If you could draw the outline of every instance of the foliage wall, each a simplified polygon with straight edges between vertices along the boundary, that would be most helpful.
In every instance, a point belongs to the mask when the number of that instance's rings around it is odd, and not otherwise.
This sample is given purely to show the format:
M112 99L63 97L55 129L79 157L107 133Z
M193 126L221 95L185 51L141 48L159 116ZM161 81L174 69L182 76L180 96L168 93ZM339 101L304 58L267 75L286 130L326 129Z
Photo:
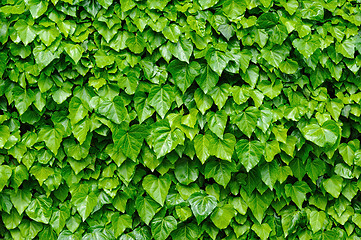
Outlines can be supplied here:
M360 131L361 67L361 6L360 1L332 0L120 0L0 0L0 239L160 239L361 239L360 175L361 171Z

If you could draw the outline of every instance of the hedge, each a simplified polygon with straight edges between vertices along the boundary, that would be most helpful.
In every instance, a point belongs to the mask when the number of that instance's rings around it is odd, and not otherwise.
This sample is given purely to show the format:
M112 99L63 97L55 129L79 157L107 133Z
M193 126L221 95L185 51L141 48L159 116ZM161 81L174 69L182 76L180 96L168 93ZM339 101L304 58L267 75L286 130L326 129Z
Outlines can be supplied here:
M0 0L0 239L68 239L138 239L174 240L193 239L292 239L340 240L361 238L361 179L360 119L361 81L361 0L57 0Z

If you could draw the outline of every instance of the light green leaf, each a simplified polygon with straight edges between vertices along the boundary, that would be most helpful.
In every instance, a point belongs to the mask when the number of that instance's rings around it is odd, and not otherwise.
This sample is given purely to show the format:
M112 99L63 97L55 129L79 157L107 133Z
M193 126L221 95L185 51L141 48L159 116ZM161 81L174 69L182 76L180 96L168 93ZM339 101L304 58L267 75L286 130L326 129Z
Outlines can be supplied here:
M171 180L168 174L165 175L158 178L156 176L152 175L147 175L143 180L142 185L146 192L157 202L161 205L163 206L169 190L171 184Z
M291 197L292 201L301 209L302 209L302 205L303 203L306 199L306 194L310 192L311 192L311 190L307 183L302 181L297 181L296 183L292 184L286 184L285 186L285 190L286 196Z
M77 188L72 195L71 201L76 208L83 221L85 221L89 216L97 205L98 199L96 192L91 191L90 193L88 188L87 186L82 186Z
M205 58L206 59L208 64L214 72L216 72L220 77L223 71L226 67L230 59L227 55L226 53L219 51L214 48L210 48L207 52Z
M221 207L217 207L213 212L210 218L211 218L212 221L218 229L224 229L228 227L233 217L235 216L236 212L231 204L227 204Z
M222 160L214 159L212 159L206 163L205 168L205 178L212 178L219 184L226 188L231 178L231 174L232 172L236 172L236 167L234 162L230 162Z
M153 86L148 96L149 105L150 105L155 108L155 109L159 115L163 118L164 118L166 114L169 110L171 106L175 99L175 94L173 88L169 85L164 85L163 87L157 86Z
M203 134L198 134L194 139L194 146L197 156L203 165L205 163L208 158L211 154L212 149L211 148L210 141L208 140L212 137L208 134L202 135Z
M21 223L22 219L22 215L18 215L20 214L14 209L12 209L10 213L11 214L4 212L1 214L2 220L6 228L10 230L13 229L14 229Z
M237 125L242 132L249 138L250 138L255 129L257 125L258 118L260 117L260 111L255 107L249 107L243 111L239 114L232 115L231 117L231 121L232 123Z
M143 38L139 35L136 36L132 37L131 37L126 40L126 44L130 51L136 54L139 54L143 52L146 45Z
M88 113L88 111L85 107L80 99L76 97L73 97L70 102L69 105L69 114L68 118L70 119L72 125L74 125L86 117Z
M8 140L10 136L10 131L8 126L4 125L0 125L0 148L3 148Z
M167 69L172 75L174 79L176 84L183 93L190 87L193 82L195 78L195 77L199 75L200 66L198 62L193 61L189 64L185 63L187 62L182 62L178 60L174 60L168 65Z
M179 38L181 34L181 30L179 26L176 24L173 23L165 27L162 31L162 32L167 39L174 43L177 43Z
M32 200L30 204L27 208L25 212L32 220L46 224L48 224L52 214L52 207L51 209L52 204L52 200L44 195L41 195L36 198Z
M223 135L226 125L228 117L225 111L224 110L220 110L215 113L213 112L209 112L206 116L209 129L219 137L217 138L223 139Z
M114 234L114 235L117 239L125 230L125 229L130 228L131 230L132 226L132 217L127 214L119 215L121 214L114 214L111 218L111 229L113 230Z
M32 195L30 191L18 189L16 193L14 190L12 193L11 191L10 198L12 203L20 215L22 214L29 205L30 204Z
M209 142L210 142L210 146L214 146L213 148L211 147L211 154L217 157L218 158L228 161L232 161L231 159L234 151L234 147L236 143L236 139L233 134L227 133L223 136L222 140L214 135L211 135Z
M24 44L26 46L34 40L37 34L34 25L33 27L34 21L29 19L27 21L23 19L20 19L15 23L14 28L18 34L21 40Z
M135 202L136 209L139 215L144 222L148 225L153 218L154 216L159 210L161 206L149 196L144 197L138 196Z
M54 154L55 155L57 154L61 144L63 136L63 131L60 129L55 127L55 128L50 127L52 126L45 126L43 127L42 127L38 134L38 141L44 141L46 145Z
M322 182L323 186L327 192L331 194L334 198L338 198L342 190L343 179L342 177L337 175L333 175L332 177L327 179Z
M84 50L80 45L67 43L64 48L65 52L74 60L75 64L77 64L81 58L84 51Z
M196 81L205 94L206 94L213 89L216 85L219 79L219 77L217 73L213 71L211 67L207 64L201 64L200 75L196 77Z
M298 68L299 67L297 62L291 59L287 59L287 60L282 62L279 67L281 71L287 74L293 74L297 72Z
M153 239L165 240L169 236L171 232L177 228L177 223L176 219L172 216L167 216L163 218L156 218L152 220L151 226L152 236L155 238Z
M265 240L268 239L269 235L272 230L268 223L258 224L260 223L256 223L252 225L252 230L259 236L261 240Z
M215 197L211 195L208 195L204 193L203 193L198 192L193 194L189 197L188 201L191 206L191 209L193 213L196 218L198 224L199 224L209 216L216 207L217 205L217 201Z
M120 128L116 128L112 136L113 136L113 140L116 148L119 148L124 154L126 156L133 160L135 163L137 158L139 154L145 137L148 136L148 132L146 128L144 126L140 125L132 125L129 130L125 130Z
M1 192L3 188L8 185L9 181L10 178L12 174L12 170L10 166L6 165L0 165L0 190Z
M279 167L278 163L275 160L269 163L266 163L260 167L260 172L262 180L272 191L275 184L279 177Z
M205 94L204 93L201 89L197 88L197 89L194 94L194 97L197 107L203 115L204 115L207 110L213 105L213 101L211 97Z
M310 214L310 218L309 216L311 228L313 232L314 233L319 232L317 231L321 230L325 223L326 217L326 215L324 211L312 211Z
M127 115L127 110L124 105L123 99L121 97L117 96L111 101L109 100L102 100L101 102L96 110L98 113L108 118L108 119L113 121L114 123L119 124L124 121Z
M178 42L171 45L170 51L174 57L175 57L181 61L189 63L189 60L193 52L193 46L192 42L188 39L181 37Z
M237 155L240 161L247 171L248 172L257 165L263 155L264 151L264 146L260 141L254 140L252 141L244 139L240 139L242 140L238 141L235 147Z
M335 122L331 120L327 120L329 121L324 122L321 127L319 124L314 123L307 125L303 128L302 127L301 131L306 139L312 142L321 147L325 147L334 145L340 135L340 129L336 122Z

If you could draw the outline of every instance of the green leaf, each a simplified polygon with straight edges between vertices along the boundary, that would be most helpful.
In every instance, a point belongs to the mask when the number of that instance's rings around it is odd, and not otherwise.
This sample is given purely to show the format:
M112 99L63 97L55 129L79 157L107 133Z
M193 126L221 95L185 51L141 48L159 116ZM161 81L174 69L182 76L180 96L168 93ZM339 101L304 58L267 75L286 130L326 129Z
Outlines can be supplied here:
M232 115L231 120L232 123L237 125L242 132L248 137L250 138L255 129L257 125L258 118L260 117L260 111L255 107L248 107L248 108L241 112L240 114Z
M197 79L195 79L197 83L203 91L206 94L213 89L216 85L219 79L219 77L217 73L213 71L211 67L207 64L201 64L200 75L195 78Z
M146 192L157 202L161 205L163 206L169 190L171 184L171 180L168 174L165 175L158 178L156 176L152 175L147 175L143 180L142 185Z
M179 38L181 34L181 30L179 26L176 24L173 23L165 27L162 31L162 32L167 39L174 43L177 43Z
M182 62L178 60L174 60L168 65L167 69L172 75L174 79L176 84L183 93L190 87L193 82L195 78L195 77L199 75L200 66L199 63L194 61L189 64Z
M114 235L117 239L125 230L125 229L130 228L131 230L132 226L132 219L130 215L126 214L121 215L119 214L114 214L111 218L111 229L113 230L114 234Z
M136 36L132 37L131 37L126 40L126 44L130 51L136 54L139 54L143 52L146 45L143 38L139 35Z
M139 155L144 139L148 134L147 130L144 126L140 125L133 125L129 128L131 129L125 130L120 128L116 128L113 134L113 140L116 148L120 148L123 153L123 154L131 159L132 159L135 163L138 155Z
M299 67L297 62L291 59L287 59L287 60L282 62L280 65L280 70L285 73L288 74L293 74L297 72L298 68Z
M42 186L45 180L47 180L49 176L53 175L54 174L54 170L52 168L48 167L44 167L40 165L36 165L32 167L29 172L31 175L35 176L35 177L38 181L40 186Z
M310 218L309 216L311 228L313 232L314 233L319 232L317 231L321 230L325 223L326 217L326 216L325 212L321 211L312 211L310 214Z
M177 227L177 223L176 219L172 216L167 216L163 218L156 218L152 220L151 227L152 235L154 238L155 239L163 240L167 239L171 232L175 230Z
M22 215L19 215L17 211L14 209L12 209L10 213L10 214L5 212L1 214L2 220L6 228L10 230L10 229L14 229L21 223L22 219Z
M170 51L174 57L175 57L181 61L189 63L189 60L193 52L193 45L191 41L185 38L181 37L177 43L171 45Z
M184 239L191 240L195 240L199 238L199 229L197 225L193 223L182 223L178 225L177 229L172 232L172 238L176 240L180 240Z
M109 100L102 100L97 109L97 112L117 124L119 124L124 121L127 115L127 110L124 105L124 103L121 97L117 96L111 101Z
M71 207L67 204L61 204L59 207L60 209L56 211L54 211L50 220L50 224L56 233L59 235L61 231L62 231L66 224L66 220L70 217L70 211L69 207Z
M25 112L35 100L35 96L34 92L30 89L24 89L20 87L16 87L12 90L15 98L15 106L18 111L20 115L23 115Z
M239 1L233 0L226 0L222 5L222 10L228 18L233 20L243 15L246 10L247 6L246 2Z
M211 154L211 147L209 139L212 137L208 134L202 135L203 134L198 134L194 139L194 146L196 153L197 157L198 157L203 165Z
M53 27L41 28L41 29L38 33L40 40L48 47L53 43L60 34L60 32L55 26L51 26Z
M231 162L231 159L234 151L234 147L236 143L236 139L233 134L227 133L222 137L224 138L221 139L213 135L211 135L210 140L210 146L215 146L217 147L211 148L211 154L221 159L226 160Z
M96 207L98 200L97 194L94 192L89 192L90 189L87 189L88 187L84 185L77 188L73 195L73 192L72 195L71 201L72 203L75 207L84 222L87 219L94 209Z
M202 8L202 10L204 10L209 8L215 5L216 3L217 5L218 0L198 0L198 2Z
M194 94L194 98L198 109L199 109L202 114L203 116L207 110L213 105L213 101L211 97L205 94L204 93L201 89L197 89Z
M28 216L29 217L33 220L37 222L42 222L40 223L48 224L52 214L52 207L51 209L52 204L52 200L48 198L44 195L41 195L34 199L33 199L25 211Z
M36 36L36 31L34 25L33 27L34 21L29 19L27 21L23 19L20 19L15 23L14 28L19 36L21 40L24 44L26 46L34 40Z
M69 114L68 118L70 119L72 125L74 125L83 119L88 115L88 111L85 107L80 99L76 97L73 97L70 102L69 105Z
M260 172L262 180L272 191L275 184L279 177L279 166L277 162L275 161L273 161L269 163L266 163L260 167Z
M161 206L149 196L144 197L138 196L135 202L136 209L139 215L144 222L148 225L153 218L156 213L157 213Z
M237 155L240 161L247 171L248 172L256 166L261 159L262 156L264 152L264 146L260 141L254 140L252 141L244 139L240 139L242 140L238 141L235 147Z
M12 170L10 166L4 165L0 165L0 190L1 192L3 188L8 185L9 180L12 174Z
M343 43L336 42L335 45L335 49L337 53L341 53L344 57L349 58L354 58L355 51L355 47L354 43L351 39L347 39L342 42Z
M208 64L214 72L216 72L220 77L223 71L226 67L230 59L227 55L226 53L219 51L214 48L210 48L207 52L205 58L206 59Z
M318 38L314 38L314 37L312 38L307 40L302 38L302 39L295 38L292 42L292 45L307 59L319 48L320 44L320 42Z
M275 12L267 12L265 13L264 13L260 16L259 16L257 20L257 24L259 27L260 28L270 28L278 24L279 17L277 13Z
M178 160L175 165L175 169L174 171L176 179L182 184L187 185L197 180L199 172L198 173L198 169L195 164L195 161L188 160L187 158L183 158L183 159Z
M226 187L228 184L231 178L231 174L232 172L236 172L236 167L234 163L235 162L230 162L221 160L211 159L206 163L204 171L205 171L205 178L213 178L216 182L224 187Z
M321 127L319 124L314 123L307 125L303 128L302 127L301 131L306 139L312 142L321 147L325 147L334 145L340 135L340 129L336 122L335 122L331 120L327 120L329 121L324 122Z
M258 224L260 223L256 223L252 225L252 229L260 238L262 240L268 239L269 235L272 230L268 223Z
M302 181L298 181L292 185L290 184L286 184L285 186L285 190L286 196L291 197L292 201L301 209L302 209L302 205L306 198L306 194L310 192L311 192L311 190L307 183Z
M327 179L322 182L323 186L327 192L331 194L334 198L338 198L342 190L343 178L337 175L333 175L332 177Z
M64 50L69 56L70 57L74 60L75 64L77 64L81 58L84 51L84 50L81 46L76 44L72 44L68 43L69 44L65 44Z
M210 218L211 218L212 221L218 229L224 229L228 227L233 217L235 216L236 212L231 204L227 204L221 207L217 207L213 212Z
M174 100L175 96L175 94L173 88L169 85L164 85L163 87L157 86L153 86L148 96L149 105L153 107L163 119L169 110Z
M41 16L45 13L48 7L48 3L47 1L35 0L30 0L30 1L26 3L30 6L29 9L31 14L34 20Z
M246 193L241 193L242 197L245 201L247 205L248 205L257 221L261 224L264 217L266 211L273 200L274 196L273 197L273 192L269 191L264 192L266 193L261 194L257 192L253 192L250 196L246 195Z
M220 110L215 113L213 112L209 112L206 116L208 125L210 130L218 136L218 138L223 139L223 135L226 125L228 117L225 111L224 110Z
M156 153L157 157L158 158L159 158L165 155L175 149L179 144L183 145L184 141L184 135L181 130L177 129L172 129L168 121L164 119L164 120L156 122L152 127L153 145L154 152Z
M16 193L14 190L12 193L11 191L10 198L12 203L20 215L22 214L29 205L30 204L32 195L30 191L18 189Z
M8 140L10 136L10 131L8 126L4 125L0 125L0 148L3 148Z
M109 54L102 50L98 50L94 55L96 65L100 68L104 68L109 65L112 65L114 63L115 57L113 55L109 55Z
M62 130L55 127L56 128L53 128L49 126L45 126L43 127L42 127L38 134L38 140L40 141L44 141L46 145L55 155L57 154L61 144L63 136L63 132Z
M193 213L196 218L198 224L199 224L209 216L217 206L217 201L215 197L211 195L208 195L204 193L197 192L197 193L192 194L188 199L189 204L191 205L191 209Z
M261 56L271 65L277 68L279 67L281 63L285 60L288 54L288 51L286 47L284 46L274 46L272 49L264 48L261 49Z

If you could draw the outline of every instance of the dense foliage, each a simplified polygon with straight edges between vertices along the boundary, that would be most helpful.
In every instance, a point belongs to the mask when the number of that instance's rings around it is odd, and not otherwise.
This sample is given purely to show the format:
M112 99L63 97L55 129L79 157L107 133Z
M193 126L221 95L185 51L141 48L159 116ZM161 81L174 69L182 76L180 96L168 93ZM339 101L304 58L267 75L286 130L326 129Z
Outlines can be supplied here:
M361 6L360 1L332 0L125 0L0 0L0 239L154 239L158 240L173 239L361 239L360 173L361 167L360 132L361 68Z

